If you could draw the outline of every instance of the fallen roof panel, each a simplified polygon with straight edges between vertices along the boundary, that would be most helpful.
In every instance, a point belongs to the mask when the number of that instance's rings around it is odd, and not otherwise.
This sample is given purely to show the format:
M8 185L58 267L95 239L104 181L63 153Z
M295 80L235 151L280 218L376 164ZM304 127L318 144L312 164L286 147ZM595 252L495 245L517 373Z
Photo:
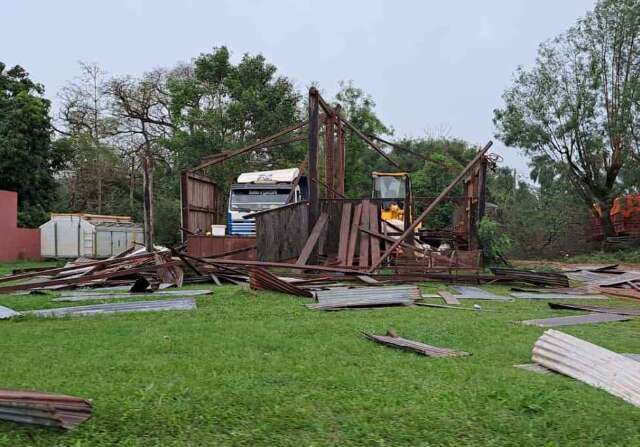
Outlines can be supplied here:
M583 311L623 315L636 316L640 316L640 308L626 308L604 307L559 303L548 303L549 307L553 309L561 309Z
M0 390L0 419L21 423L47 426L68 429L72 429L91 416L92 403L88 400L71 396L43 393L30 391Z
M129 312L142 312L172 310L191 310L196 309L196 302L192 299L177 299L173 300L143 301L120 303L112 303L93 305L61 308L37 310L26 312L32 314L42 317L63 317L68 315L73 316L77 315L84 316L98 314L120 313Z
M609 298L607 296L600 294L575 294L553 293L539 293L517 292L513 292L509 294L517 299L540 300L566 299L579 300L606 300Z
M532 354L532 361L547 368L581 381L590 385L604 390L636 406L640 406L640 363L609 350L559 331L550 329L546 331L535 343Z
M118 299L135 298L161 296L165 297L169 296L186 297L201 296L211 294L214 292L210 290L201 290L195 289L193 290L183 290L159 291L146 293L111 293L91 292L75 293L71 295L66 295L50 300L54 302L71 302L80 301L99 300Z
M457 295L452 295L457 299L485 300L508 301L512 299L509 297L495 294L478 287L468 286L457 286L453 287L461 294Z
M12 309L2 306L0 306L0 319L8 319L21 315L20 313L15 311Z
M543 319L539 319L520 321L521 324L542 327L552 327L567 326L583 324L591 324L607 322L611 322L626 321L632 319L631 317L622 315L603 313L589 313L591 314L549 318Z
M422 299L419 287L412 285L403 285L401 286L380 287L336 288L328 290L322 290L315 292L318 303L308 305L309 308L327 310L337 310L346 308L393 306L397 305L404 306L411 305L417 300Z

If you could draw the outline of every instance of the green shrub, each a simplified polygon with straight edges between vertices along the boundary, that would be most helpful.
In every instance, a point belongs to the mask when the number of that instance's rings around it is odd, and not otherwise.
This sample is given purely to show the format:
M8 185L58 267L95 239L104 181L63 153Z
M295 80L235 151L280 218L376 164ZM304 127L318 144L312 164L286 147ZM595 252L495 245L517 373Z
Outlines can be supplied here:
M502 231L499 224L495 221L485 216L480 223L478 233L479 238L484 254L484 259L486 263L491 264L500 263L504 262L504 254L511 248L512 242L510 238Z

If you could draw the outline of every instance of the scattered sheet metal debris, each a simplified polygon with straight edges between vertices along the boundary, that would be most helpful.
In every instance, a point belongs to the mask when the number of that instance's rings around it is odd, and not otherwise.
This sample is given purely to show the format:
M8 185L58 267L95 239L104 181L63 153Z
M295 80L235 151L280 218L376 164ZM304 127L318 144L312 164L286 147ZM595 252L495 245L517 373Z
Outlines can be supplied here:
M0 306L0 320L3 319L8 319L22 315L20 313L15 311L12 309L2 306Z
M429 345L419 342L403 338L388 330L387 335L376 335L363 332L363 335L367 338L378 343L388 346L406 350L430 357L454 357L471 355L466 352L453 350L446 348L441 348Z
M457 305L448 305L428 303L418 303L420 302L414 304L417 306L439 308L472 311L486 311L493 312L493 310L486 310L479 307L464 307Z
M68 429L72 429L91 417L92 405L89 400L70 396L28 391L6 390L0 390L0 419L26 424L39 425Z
M590 324L610 322L626 321L632 319L631 317L622 315L603 313L590 313L590 314L548 318L544 319L537 319L521 321L519 323L527 325L542 327L555 327L576 325L585 324Z
M594 312L633 316L640 316L640 308L626 308L604 307L571 304L559 303L548 303L549 307L553 309L559 309L572 310Z
M490 269L498 279L512 281L518 281L541 286L569 287L569 279L565 273L555 272L542 272L509 268L495 267Z
M143 249L135 251L126 251L121 254L105 260L91 261L80 259L61 268L56 268L0 277L0 282L12 281L17 283L0 287L0 293L9 293L26 290L41 289L53 289L76 287L80 285L111 286L114 280L121 281L132 284L144 277L144 290L151 283L158 286L163 283L169 283L181 286L183 279L183 272L177 261L173 261L167 249L156 250L150 253Z
M158 296L169 297L167 296L186 297L202 296L214 293L212 290L189 289L187 290L170 290L158 291L151 293L113 293L89 292L75 293L70 295L66 295L50 300L54 302L71 302L97 300L122 299Z
M187 299L161 300L155 301L143 301L120 303L113 303L83 306L59 308L36 310L25 312L26 313L44 317L86 316L88 315L118 313L133 312L166 311L164 310L192 310L196 309L196 304L195 300L189 298Z
M555 293L537 293L517 292L513 292L509 294L517 299L538 300L553 300L557 299L578 300L606 300L609 298L605 295L599 294L577 294Z
M309 291L287 282L279 278L265 269L258 267L252 267L250 270L250 288L257 290L270 290L293 295L305 297L314 297L313 293Z
M313 309L332 310L338 310L348 308L379 307L384 306L408 306L413 305L415 301L421 299L421 294L418 286L408 285L400 286L371 287L351 288L335 288L327 290L323 290L315 292L318 303L306 306Z
M439 291L438 290L438 295L443 299L446 304L453 305L459 305L460 301L453 295L447 291L443 290Z
M525 364L517 364L513 366L518 368L532 372L543 374L551 374L556 372L549 369L539 364L533 363L527 363ZM637 362L640 362L640 354L627 353L623 353L619 355L621 355Z
M507 301L511 301L510 297L498 295L490 292L478 287L466 286L456 286L454 287L459 293L459 295L453 295L457 299L484 300Z
M565 333L551 329L546 331L535 343L532 355L532 361L547 368L606 391L636 406L640 406L640 363L619 354Z

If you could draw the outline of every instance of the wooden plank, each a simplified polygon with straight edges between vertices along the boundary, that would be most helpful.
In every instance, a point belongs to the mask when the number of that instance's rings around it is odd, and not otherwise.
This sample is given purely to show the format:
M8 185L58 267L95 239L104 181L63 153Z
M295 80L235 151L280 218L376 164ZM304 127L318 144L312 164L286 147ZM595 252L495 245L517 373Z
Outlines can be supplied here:
M322 213L318 219L312 230L310 235L305 244L295 265L305 265L313 251L315 246L316 245L321 233L326 225L328 220L328 216L327 213Z
M378 206L374 203L370 203L369 223L369 229L372 231L379 232L379 223ZM371 249L371 258L372 264L377 262L380 257L380 241L376 238L370 237Z
M340 266L344 266L346 262L349 242L349 232L351 220L352 203L344 203L342 207L342 215L339 233L338 255L337 259Z
M363 232L360 237L359 258L359 267L365 267L369 265L369 260L370 236L365 232ZM362 205L361 226L367 229L369 228L369 217L371 209L370 208L370 202L367 200L363 200Z
M460 303L458 299L453 295L447 291L443 290L437 292L442 297L446 304L453 305L459 305Z
M351 267L353 264L353 262L359 229L360 223L359 225L362 209L362 204L357 204L355 208L353 217L352 221L351 232L349 237L349 241L347 257L346 266Z

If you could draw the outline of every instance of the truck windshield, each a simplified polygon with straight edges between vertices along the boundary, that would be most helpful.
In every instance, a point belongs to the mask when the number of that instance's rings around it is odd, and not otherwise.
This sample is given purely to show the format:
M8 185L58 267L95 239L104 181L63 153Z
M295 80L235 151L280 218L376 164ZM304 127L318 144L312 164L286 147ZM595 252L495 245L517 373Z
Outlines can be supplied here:
M276 189L235 189L231 191L230 211L246 211L253 212L277 207L285 204L285 202L289 195L291 189L281 188Z

